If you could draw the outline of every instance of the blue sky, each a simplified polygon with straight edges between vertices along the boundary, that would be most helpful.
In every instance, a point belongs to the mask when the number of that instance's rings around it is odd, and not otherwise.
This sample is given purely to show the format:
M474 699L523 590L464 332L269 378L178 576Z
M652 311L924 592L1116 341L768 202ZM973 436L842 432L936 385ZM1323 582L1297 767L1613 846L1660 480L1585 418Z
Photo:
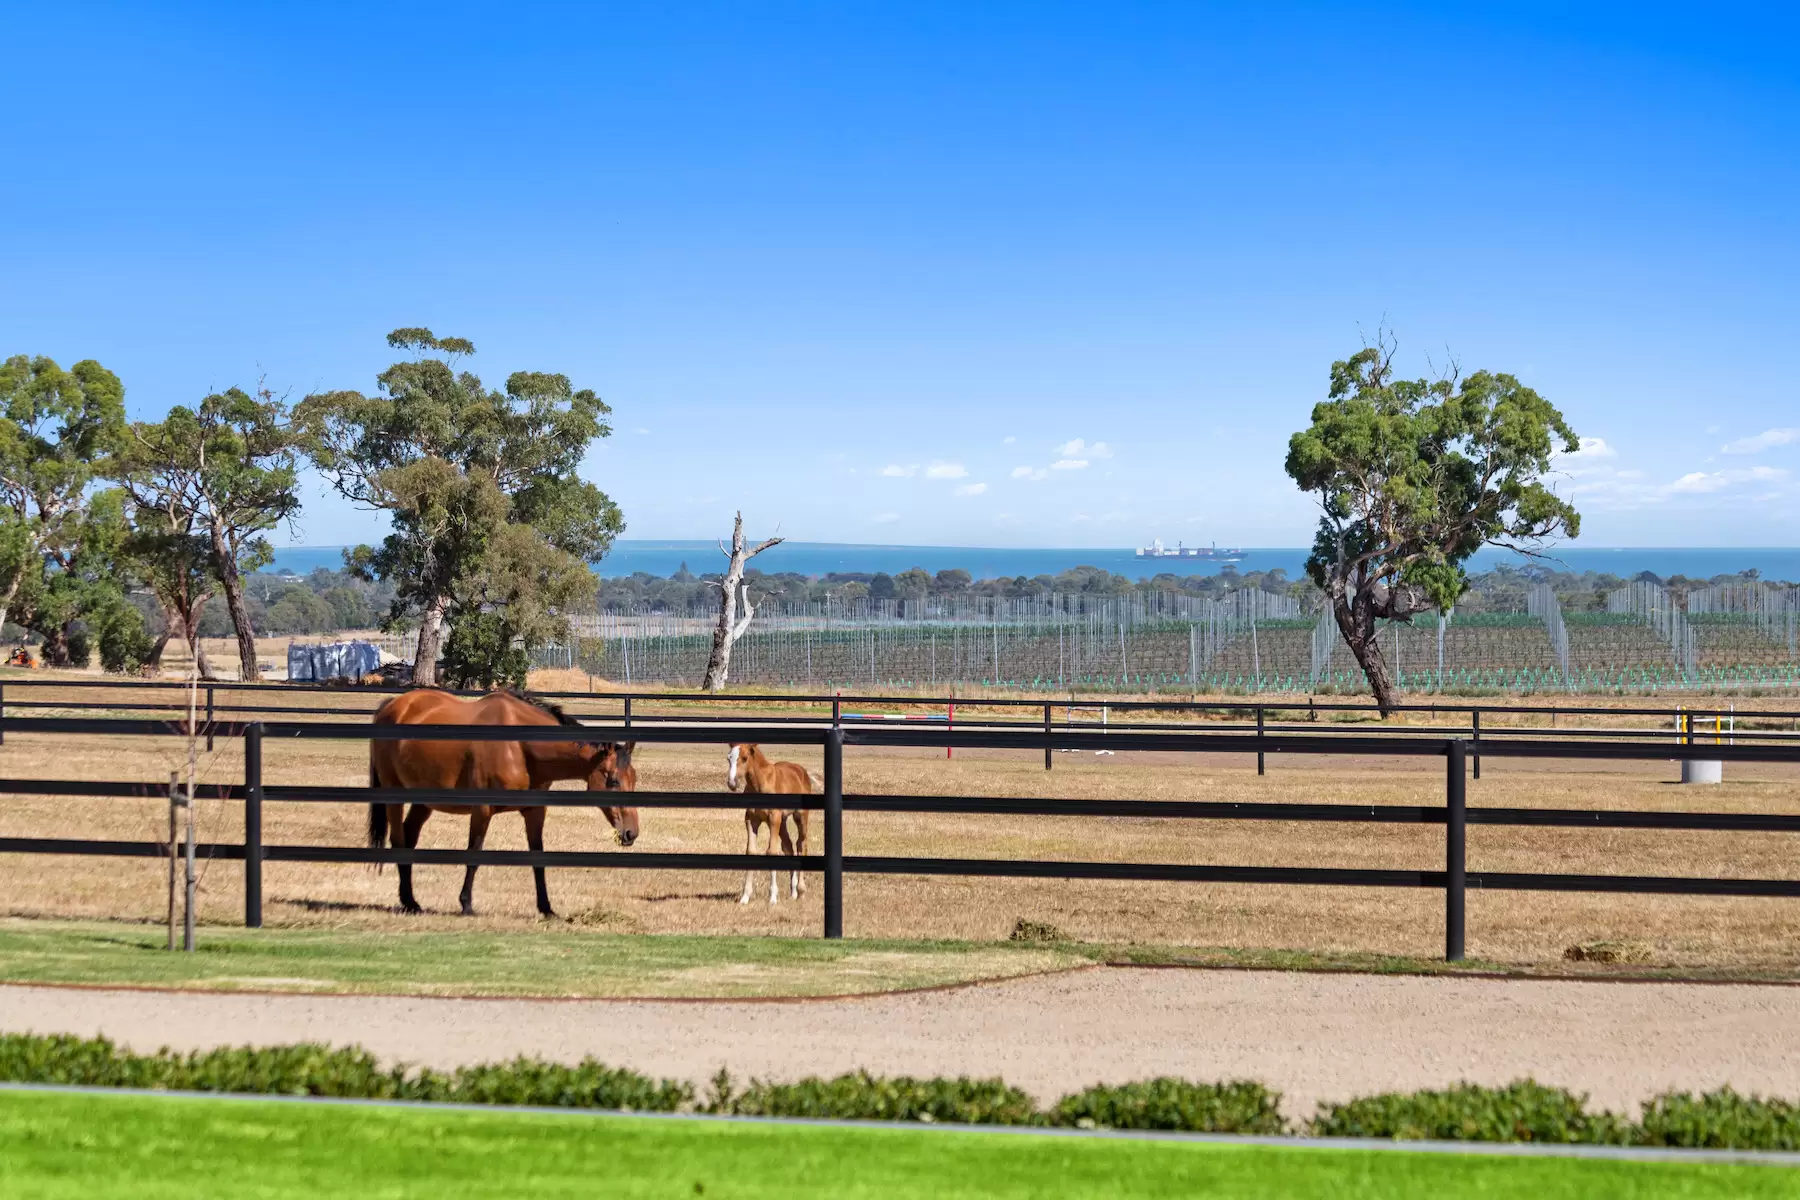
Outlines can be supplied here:
M514 368L561 370L614 405L616 435L585 464L643 538L711 537L740 505L753 525L807 541L1118 547L1150 539L1293 546L1309 540L1313 511L1280 471L1286 439L1322 395L1328 366L1385 319L1417 373L1444 361L1514 372L1561 406L1590 444L1563 474L1595 545L1793 545L1800 488L1800 392L1791 369L1800 315L1800 22L1791 6L1038 4L32 5L9 14L7 71L0 78L1 352L97 358L119 372L140 416L261 375L291 393L374 385L388 328L420 324L476 342L475 369L497 384ZM291 540L325 545L372 536L369 516L319 498Z

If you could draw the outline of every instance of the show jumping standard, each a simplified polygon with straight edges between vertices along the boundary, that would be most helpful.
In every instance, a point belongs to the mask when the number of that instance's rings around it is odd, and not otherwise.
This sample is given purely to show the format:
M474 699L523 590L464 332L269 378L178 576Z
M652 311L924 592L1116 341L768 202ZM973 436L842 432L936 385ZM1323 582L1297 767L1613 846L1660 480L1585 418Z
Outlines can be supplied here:
M557 780L585 779L588 791L633 791L637 780L630 760L635 743L374 740L370 750L370 786L395 788L547 790ZM384 703L372 718L376 724L419 725L581 726L581 722L550 703L512 691L498 691L469 701L436 689L423 688L398 695ZM518 811L524 819L528 848L542 852L545 806L413 804L402 822L402 803L370 803L368 843L378 849L386 838L396 848L416 849L421 830L433 811L470 816L468 849L480 850L493 815ZM602 808L620 846L631 847L640 832L637 808ZM399 900L405 912L421 912L412 889L412 864L399 864ZM554 916L548 895L543 867L533 867L539 913ZM471 916L476 865L469 864L460 896L462 914Z
M750 795L811 795L815 784L814 776L801 765L790 762L774 762L768 759L756 744L732 744L728 750L727 788ZM747 855L756 853L757 830L764 825L768 828L765 855L774 856L778 831L783 853L805 855L808 842L808 809L747 808L744 815ZM806 887L799 870L790 872L790 898L797 899ZM752 896L755 871L748 872L739 904L748 904ZM769 902L772 906L778 903L777 872L771 869Z

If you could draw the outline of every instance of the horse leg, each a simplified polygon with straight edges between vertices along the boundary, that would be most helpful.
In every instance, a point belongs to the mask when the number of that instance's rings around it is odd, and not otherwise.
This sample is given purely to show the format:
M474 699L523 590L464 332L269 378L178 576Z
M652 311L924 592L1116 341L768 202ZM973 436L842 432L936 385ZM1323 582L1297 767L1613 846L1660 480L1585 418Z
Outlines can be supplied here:
M800 810L797 815L796 824L798 833L797 842L797 853L803 857L809 852L809 830L810 816L808 810ZM802 895L807 891L807 880L804 872L799 872L798 877L798 890Z
M749 856L755 853L755 825L751 817L746 813L745 820L746 842L745 856ZM740 905L747 905L751 900L755 875L754 870L747 870L744 889L739 901Z
M477 852L482 849L493 811L486 806L478 806L471 812L468 842L468 851ZM474 915L472 900L474 883L477 867L473 862L466 867L465 879L460 895L461 913L466 916Z
M765 857L774 857L777 851L778 832L785 823L785 815L777 809L771 813L772 820L769 825L766 842ZM769 904L774 907L778 902L778 870L770 869Z
M390 822L402 826L391 834L391 841L409 850L417 847L422 829L432 812L429 807L415 803L405 817L403 824L398 819L402 805L390 806ZM416 899L413 888L413 864L403 863L398 866L400 882L400 898L402 909L410 914L423 911Z
M797 821L797 813L784 814L781 824L781 841L783 854L789 856L794 854L794 839L790 831L790 821ZM790 871L790 899L797 900L799 893L798 889L799 871Z
M784 848L788 853L805 856L808 846L808 814L806 810L798 810L791 814L794 834L791 840L787 837L787 831L784 826ZM790 886L791 898L797 900L806 890L805 876L803 872L796 870L791 873Z
M540 808L526 808L522 814L525 824L526 838L529 849L534 852L542 852L544 848L543 832L548 809ZM547 917L555 917L547 892L545 868L540 865L533 868L538 910L541 915Z

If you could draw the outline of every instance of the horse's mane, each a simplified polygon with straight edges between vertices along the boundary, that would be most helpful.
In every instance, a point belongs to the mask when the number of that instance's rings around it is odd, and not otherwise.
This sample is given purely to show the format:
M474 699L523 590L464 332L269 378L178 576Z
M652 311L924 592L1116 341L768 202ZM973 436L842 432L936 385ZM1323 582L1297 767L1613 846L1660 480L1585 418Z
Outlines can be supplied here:
M508 688L503 689L506 693L555 717L561 725L575 727L584 727L583 722L578 718L567 713L562 706L551 702L542 697L521 689Z

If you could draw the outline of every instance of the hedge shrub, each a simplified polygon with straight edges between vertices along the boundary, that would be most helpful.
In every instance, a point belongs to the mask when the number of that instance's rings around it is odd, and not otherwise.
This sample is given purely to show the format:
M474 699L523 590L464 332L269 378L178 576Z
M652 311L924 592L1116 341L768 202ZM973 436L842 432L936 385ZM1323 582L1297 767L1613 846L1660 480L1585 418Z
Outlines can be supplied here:
M1280 1094L1250 1080L1219 1084L1197 1083L1169 1077L1115 1086L1096 1086L1063 1098L1047 1115L1052 1124L1088 1128L1277 1135L1289 1132L1288 1124L1279 1112Z
M1800 1106L1782 1100L1740 1095L1728 1087L1696 1097L1687 1092L1663 1094L1644 1105L1636 1133L1639 1144L1652 1146L1783 1151L1800 1151Z
M829 1079L809 1077L793 1083L769 1083L753 1080L743 1092L736 1092L727 1073L719 1072L705 1110L722 1114L853 1120L913 1121L1002 1125L1036 1124L1042 1121L1030 1096L998 1079L877 1077L862 1071Z
M1412 1093L1386 1093L1337 1104L1322 1104L1309 1129L1316 1136L1504 1142L1631 1144L1631 1124L1610 1113L1589 1114L1584 1096L1526 1079L1498 1088L1464 1084L1444 1090L1424 1090Z
M260 1048L234 1047L181 1055L164 1049L147 1056L122 1050L106 1038L0 1034L0 1081L218 1092L667 1111L676 1111L692 1103L693 1089L684 1082L652 1080L635 1072L607 1067L589 1058L574 1067L523 1058L504 1064L467 1067L448 1075L426 1069L382 1068L372 1054L360 1048L336 1049L312 1043Z
M444 1072L381 1066L369 1051L309 1044L136 1055L103 1038L0 1033L0 1082L666 1112L699 1111L733 1115L1178 1131L1272 1135L1295 1132L1279 1113L1280 1095L1253 1081L1207 1084L1169 1078L1085 1089L1040 1112L1029 1096L998 1079L877 1077L866 1072L787 1083L753 1082L740 1092L722 1071L703 1102L684 1081L660 1080L586 1059L573 1067L524 1058ZM1501 1142L1525 1141L1800 1152L1800 1104L1719 1090L1703 1094L1666 1093L1645 1104L1639 1121L1587 1110L1585 1096L1523 1080L1498 1088L1463 1084L1449 1089L1383 1094L1322 1106L1305 1130L1312 1135Z

